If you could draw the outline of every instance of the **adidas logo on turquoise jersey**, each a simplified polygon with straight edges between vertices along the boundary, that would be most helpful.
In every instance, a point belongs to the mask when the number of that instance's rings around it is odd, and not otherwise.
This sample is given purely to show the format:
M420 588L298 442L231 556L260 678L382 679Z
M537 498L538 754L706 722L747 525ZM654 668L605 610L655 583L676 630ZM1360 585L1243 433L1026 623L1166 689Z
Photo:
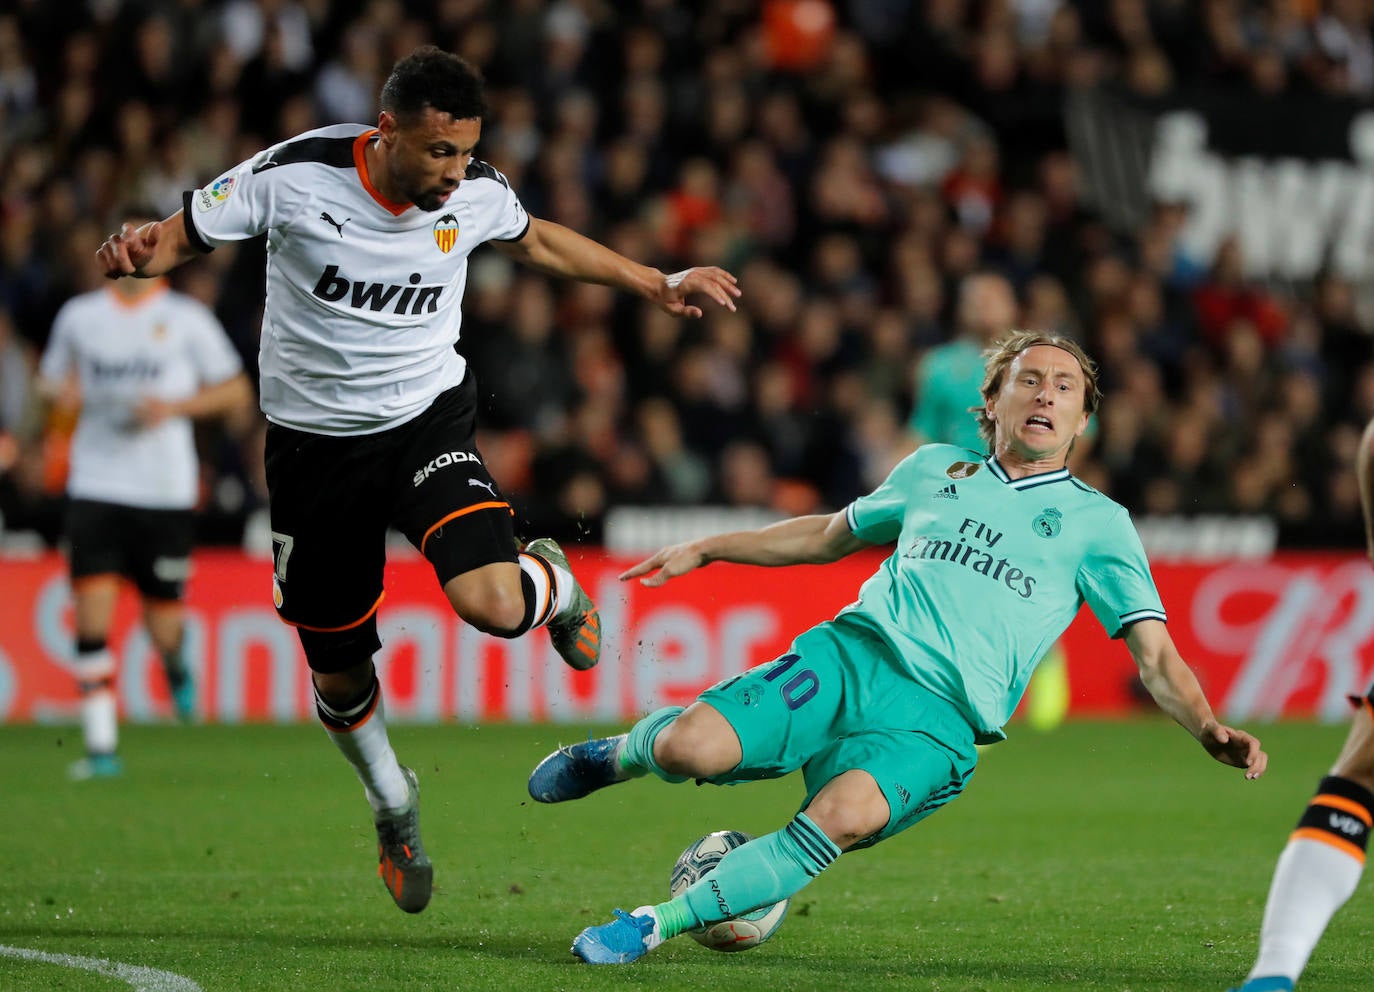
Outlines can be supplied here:
M932 498L949 499L955 500L959 499L955 485L952 483L934 493Z

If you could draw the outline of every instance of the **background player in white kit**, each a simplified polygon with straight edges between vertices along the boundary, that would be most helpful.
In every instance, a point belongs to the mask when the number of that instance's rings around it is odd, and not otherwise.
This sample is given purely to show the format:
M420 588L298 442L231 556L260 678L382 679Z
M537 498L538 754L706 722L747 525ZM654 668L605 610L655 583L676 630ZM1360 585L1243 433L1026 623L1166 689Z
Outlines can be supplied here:
M194 685L184 657L184 588L189 570L199 473L191 420L251 411L253 392L239 357L210 309L159 280L121 282L71 299L58 312L40 366L40 387L54 402L81 407L71 451L66 528L73 593L76 646L74 666L81 690L81 719L86 755L69 768L75 779L118 775L115 659L107 645L121 576L133 581L141 596L146 630L159 655L178 716L190 720L194 709Z
M673 316L701 316L685 299L699 292L734 310L735 277L713 266L669 274L637 263L560 225L530 217L500 172L473 157L487 110L481 75L461 58L426 45L396 64L382 90L377 127L349 124L321 128L273 146L184 197L184 209L161 223L122 227L97 252L108 276L155 276L219 245L268 234L267 294L260 355L262 408L269 421L266 461L275 554L274 601L283 620L296 626L313 676L320 719L363 783L377 825L380 873L398 907L417 913L430 901L433 869L420 841L416 775L399 764L388 741L374 666L387 526L398 528L426 556L457 615L482 631L509 638L546 624L559 654L575 669L591 668L600 656L599 618L553 540L533 541L517 554L510 509L474 445L476 386L454 344L459 337L468 254L484 241L549 274L617 287L652 301Z

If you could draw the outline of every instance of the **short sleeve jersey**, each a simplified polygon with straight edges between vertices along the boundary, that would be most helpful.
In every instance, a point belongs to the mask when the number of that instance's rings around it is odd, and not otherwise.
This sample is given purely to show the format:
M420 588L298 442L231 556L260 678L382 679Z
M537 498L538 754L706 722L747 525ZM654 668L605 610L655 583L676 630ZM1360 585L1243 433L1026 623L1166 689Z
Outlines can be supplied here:
M861 588L859 599L839 614L876 629L915 680L958 706L984 742L1000 739L1036 665L1086 602L1110 636L1119 637L1131 623L1147 618L1166 619L1141 543L1125 508L1061 470L1012 480L995 458L949 445L924 445L898 464L878 489L845 508L853 534L872 543L896 543L894 552Z
M382 198L369 178L364 151L377 132L363 125L334 125L306 133L260 152L203 188L184 193L184 217L190 242L203 250L266 233L268 261L260 355L261 399L264 414L274 423L313 433L352 435L376 433L418 417L439 393L462 381L466 361L453 350L460 333L468 254L488 240L520 240L529 228L529 217L505 178L489 165L475 160L441 208L431 212Z
M985 373L985 360L979 347L971 341L961 338L932 350L921 364L917 377L915 393L916 402L911 414L909 425L922 439L939 443L948 443L983 451L987 450L980 439L978 422L969 407L982 404L981 389Z
M168 418L150 429L139 426L133 412L139 401L150 397L170 401L185 399L206 386L225 382L241 371L241 360L213 313L196 299L165 288L131 303L110 288L83 294L68 301L58 312L40 366L40 375L56 384L75 374L80 388L82 406L72 446L67 492L73 497L154 509L188 509L195 505L198 493L198 467L190 418Z

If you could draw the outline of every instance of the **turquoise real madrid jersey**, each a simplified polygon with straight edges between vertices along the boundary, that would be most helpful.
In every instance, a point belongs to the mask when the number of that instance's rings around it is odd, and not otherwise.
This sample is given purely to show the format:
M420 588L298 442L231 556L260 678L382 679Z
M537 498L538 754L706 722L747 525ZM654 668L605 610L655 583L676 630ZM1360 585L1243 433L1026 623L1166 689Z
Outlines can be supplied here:
M845 508L850 531L867 542L897 544L892 554L862 587L857 601L842 610L838 617L867 624L882 636L914 680L957 705L985 743L1005 738L1001 727L1010 718L1038 662L1086 602L1110 635L1117 638L1132 621L1166 618L1141 543L1125 508L1060 469L1013 481L994 458L951 445L928 444L901 461L877 490Z

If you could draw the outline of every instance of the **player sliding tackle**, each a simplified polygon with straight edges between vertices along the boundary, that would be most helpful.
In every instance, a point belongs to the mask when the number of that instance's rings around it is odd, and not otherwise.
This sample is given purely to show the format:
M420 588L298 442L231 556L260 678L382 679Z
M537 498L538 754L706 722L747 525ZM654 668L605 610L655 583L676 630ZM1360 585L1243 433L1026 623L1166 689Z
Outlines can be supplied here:
M653 587L717 560L769 566L831 562L878 543L896 546L850 607L800 635L783 657L709 688L689 708L669 707L648 715L624 735L561 748L540 762L528 782L532 797L550 803L579 798L601 787L650 773L670 782L700 779L719 784L778 777L801 768L807 791L799 813L785 827L728 853L711 875L664 904L646 905L578 934L571 952L590 964L630 963L674 935L791 897L846 851L873 845L917 823L959 795L975 769L978 745L999 741L1036 664L1086 602L1111 636L1124 638L1152 698L1217 760L1258 779L1268 762L1256 737L1218 722L1195 677L1173 644L1140 541L1124 508L1070 476L1067 456L1100 401L1095 365L1070 339L1014 331L989 350L978 418L988 454L941 444L924 445L899 464L880 488L833 515L800 517L754 531L721 535L666 548L621 575Z

